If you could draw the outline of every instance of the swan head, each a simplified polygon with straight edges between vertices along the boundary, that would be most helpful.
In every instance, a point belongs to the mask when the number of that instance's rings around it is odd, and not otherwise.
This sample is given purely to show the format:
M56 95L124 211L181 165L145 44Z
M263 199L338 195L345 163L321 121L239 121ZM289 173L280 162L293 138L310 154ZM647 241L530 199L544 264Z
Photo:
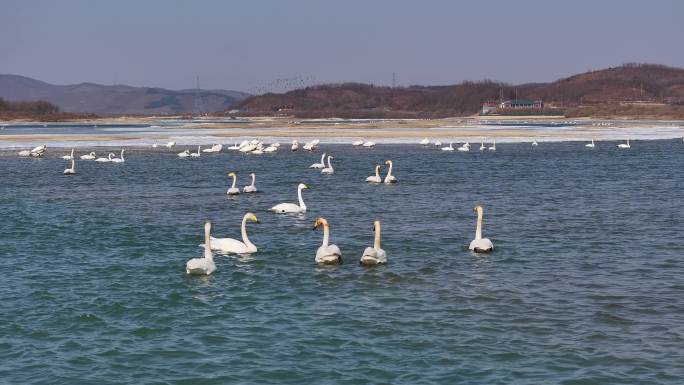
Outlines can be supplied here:
M478 212L478 214L483 212L483 205L481 204L476 204L475 208L474 206L474 211Z
M245 216L246 219L251 220L256 223L259 224L261 223L256 216L256 215L250 212L248 212Z
M386 159L385 164L390 165L392 165L392 161L391 160L387 160Z
M231 172L227 174L228 176L233 177L235 178L236 176L235 172Z
M375 220L373 223L373 231L376 232L380 229L380 222L379 220Z
M317 218L312 229L312 230L316 230L318 227L322 226L327 227L328 225L328 223L326 219L322 217L318 217L320 218Z
M254 177L257 175L253 172L249 174L251 175L250 176Z
M309 189L309 187L305 184L301 183L298 185L298 189L302 190L305 189Z

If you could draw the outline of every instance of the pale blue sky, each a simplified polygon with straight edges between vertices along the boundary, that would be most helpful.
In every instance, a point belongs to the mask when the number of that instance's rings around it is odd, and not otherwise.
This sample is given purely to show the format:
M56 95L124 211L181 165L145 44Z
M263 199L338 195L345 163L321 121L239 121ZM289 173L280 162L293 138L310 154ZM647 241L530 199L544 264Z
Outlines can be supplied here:
M105 1L90 0L72 1L3 0L0 6L0 73L19 74L58 84L85 82L115 83L173 88L192 88L199 74L203 88L222 88L248 91L278 78L309 77L319 82L357 81L390 84L394 70L399 84L445 84L487 78L511 82L548 81L579 72L632 62L651 62L684 67L684 1L669 0L655 1L584 1L519 0L503 1L289 1L213 1L127 0Z

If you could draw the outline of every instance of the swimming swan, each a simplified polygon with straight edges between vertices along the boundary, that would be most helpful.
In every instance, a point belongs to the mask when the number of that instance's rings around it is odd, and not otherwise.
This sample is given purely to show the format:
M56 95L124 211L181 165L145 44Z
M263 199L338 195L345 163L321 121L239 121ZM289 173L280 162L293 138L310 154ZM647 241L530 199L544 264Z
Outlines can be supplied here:
M320 169L326 168L325 167L325 159L326 153L323 153L321 157L321 159L320 163L315 163L309 166L309 168Z
M492 146L488 147L488 150L492 151L496 151L496 143L494 139L493 142Z
M217 269L213 259L213 255L211 251L211 238L210 234L211 230L211 222L207 221L206 220L205 227L204 257L190 259L186 264L186 273L194 275L209 275Z
M255 193L257 192L257 188L255 186L255 173L250 173L252 180L251 184L247 186L243 187L243 192L246 193Z
M487 238L482 238L482 229L483 211L483 207L479 204L475 206L474 210L477 211L477 222L475 238L469 245L469 250L477 252L488 252L493 250L493 245L491 241Z
M80 156L80 159L83 160L92 160L96 159L96 154L95 152L91 152L88 154Z
M585 144L585 147L590 148L595 148L594 138L593 140L592 138L591 143Z
M453 142L449 142L449 146L447 147L443 147L442 146L441 151L454 151L454 149L452 143Z
M386 184L390 184L397 183L397 179L392 174L391 176L393 165L393 164L391 160L388 160L384 163L386 164L390 165L389 166L388 172L384 180L385 185Z
M381 247L381 228L380 221L375 220L373 229L375 234L374 235L374 243L373 247L367 247L364 252L360 260L360 264L368 266L375 265L379 265L386 264L387 258L385 251Z
M331 159L334 159L334 157L329 155L327 158L328 163L328 167L325 168L321 170L321 173L330 175L334 173L334 170L331 164Z
M372 183L380 183L383 181L382 180L379 174L379 171L381 167L381 165L376 165L375 170L375 175L367 177L366 180L367 182Z
M63 174L67 175L71 175L75 174L75 161L72 157L71 162L71 167L64 170L63 173Z
M619 148L622 149L627 149L631 148L630 142L628 138L626 143L622 143L616 146Z
M239 254L249 254L257 252L257 247L248 239L246 231L246 224L249 219L256 223L260 223L255 214L248 212L243 216L241 227L241 231L242 241L230 238L217 238L211 237L211 250L216 250L228 253Z
M66 155L61 157L62 159L67 160L73 160L74 158L74 150L72 147L70 155Z
M184 158L190 156L190 154L189 150L185 149L187 150L185 150L177 154L178 157Z
M298 151L299 147L299 143L296 139L292 141L291 150L292 151Z
M310 189L306 184L300 183L298 186L298 197L299 205L291 203L282 203L272 207L270 210L276 213L306 213L307 207L304 202L302 196L302 189Z
M124 156L124 149L121 150L120 158L116 158L112 159L112 162L117 163L124 163L125 161L123 154Z
M316 253L315 260L316 264L340 264L342 261L342 257L340 249L335 244L329 244L329 225L326 219L320 216L315 222L312 230L316 230L319 226L323 225L323 236L322 245L318 249Z
M114 155L113 153L109 153L107 158L106 158L101 157L94 160L97 162L111 162Z
M230 195L236 195L240 194L240 192L239 188L236 187L236 174L233 172L231 172L227 175L233 178L232 185L227 191L227 194Z
M195 153L190 153L190 156L193 157L200 157L201 155L201 146L198 146L197 152Z

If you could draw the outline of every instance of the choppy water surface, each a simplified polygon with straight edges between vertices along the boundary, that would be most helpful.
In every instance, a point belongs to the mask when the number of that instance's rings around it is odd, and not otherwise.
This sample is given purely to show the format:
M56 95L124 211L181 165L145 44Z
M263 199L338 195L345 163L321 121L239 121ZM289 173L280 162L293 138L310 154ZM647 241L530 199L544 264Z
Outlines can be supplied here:
M320 150L334 153L335 174L327 178L308 168L321 154L281 152L275 155L247 156L228 152L182 160L174 156L179 150L130 150L124 165L77 162L77 176L63 177L64 163L53 150L46 159L20 159L6 151L1 157L0 220L0 382L15 384L144 384L306 383L483 384L681 384L684 373L684 175L684 144L677 140L636 142L630 151L618 151L612 143L601 143L594 152L577 143L512 144L500 145L497 152L446 153L410 145L385 145L366 151L346 145L323 145ZM250 238L260 249L252 258L216 256L218 272L204 279L185 276L185 260L201 254L203 220L212 219L214 235L239 237L239 223L246 210L255 211L263 223L249 226ZM310 231L316 215L329 218L332 240L341 247L346 264L328 268L315 267L312 260L323 234ZM364 248L372 244L372 219L382 220L384 246L389 256L389 266L367 269L356 264ZM485 203L485 233L497 247L493 254L478 256L466 250L475 227L474 203ZM310 211L301 217L275 216L265 210L276 202L294 202L299 181L312 186L304 195ZM399 183L395 186L373 186L362 182L376 163L393 158ZM259 194L227 198L228 171L238 171L240 186L247 184L249 171L256 171Z

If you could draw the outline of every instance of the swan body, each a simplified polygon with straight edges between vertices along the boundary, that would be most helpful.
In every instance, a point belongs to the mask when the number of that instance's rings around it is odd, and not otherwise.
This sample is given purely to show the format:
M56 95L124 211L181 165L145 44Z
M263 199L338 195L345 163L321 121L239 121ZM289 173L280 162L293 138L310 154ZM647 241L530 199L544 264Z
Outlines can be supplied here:
M387 174L384 180L385 185L386 184L390 184L397 183L397 179L392 174L392 172L393 164L391 160L386 160L385 164L389 165L388 173Z
M451 141L449 144L450 145L446 147L442 147L441 150L444 151L454 151L454 149Z
M496 151L496 144L494 139L493 142L492 146L488 147L488 150L492 151Z
M112 162L112 158L114 155L113 153L109 153L107 158L101 157L94 160L97 162Z
M309 166L309 168L320 169L326 168L325 167L325 159L326 153L323 153L321 157L321 161L319 163L315 163Z
M95 160L96 158L96 154L95 152L91 152L88 154L80 156L80 159L83 160Z
M210 153L219 152L223 149L223 145L221 144L213 144L211 148L203 149L202 152L206 153Z
M75 174L75 161L72 157L71 162L71 167L64 170L63 173L63 174L67 175L71 175Z
M18 152L18 155L24 157L30 156L31 153L30 150L23 150Z
M315 222L312 230L316 230L318 227L323 226L323 238L322 245L317 250L315 258L315 262L318 264L340 264L342 261L342 257L340 249L335 244L329 244L329 225L326 219L320 216Z
M190 154L189 150L185 150L177 154L178 157L185 158L190 156Z
M122 149L120 154L120 158L113 158L111 161L114 163L123 163L125 162L124 155L124 149Z
M419 142L419 144L425 146L429 145L429 139L427 138L425 138Z
M299 147L299 142L297 140L293 140L292 143L291 147L291 151L298 151Z
M371 148L375 147L376 143L372 141L368 141L362 144L362 146L366 148Z
M169 148L173 148L176 144L176 142L174 141L170 141L165 144L165 147Z
M327 158L328 165L329 166L321 170L322 175L323 174L332 175L334 172L334 170L331 164L331 159L334 159L334 157L329 155Z
M536 140L536 139L530 144L534 147L538 146L538 144Z
M240 149L240 145L236 143L235 145L228 147L228 150L238 150Z
M381 165L376 165L375 170L375 175L367 177L366 180L367 182L372 183L380 183L383 181L382 180L379 174L379 171L381 167Z
M306 184L300 183L298 186L298 198L299 204L287 203L281 203L270 208L270 210L280 214L289 213L305 213L307 209L302 197L302 190L310 188Z
M271 145L267 147L263 150L263 152L268 153L276 152L278 150L278 146L272 145Z
M593 138L590 143L585 144L585 147L590 148L595 148L595 143Z
M256 216L253 213L249 212L243 216L241 227L241 231L242 241L230 238L217 238L211 237L211 241L210 244L211 250L215 250L227 253L238 254L251 254L257 252L257 247L248 239L246 229L246 224L249 219L256 223L260 223Z
M619 148L622 149L627 149L631 148L630 142L628 138L626 143L622 143L616 146Z
M481 145L479 148L480 151L484 151L486 148L484 144L484 140L483 142L482 140Z
M195 153L190 153L190 156L193 157L200 157L201 155L201 146L198 146L197 152Z
M493 250L493 245L491 241L487 238L482 238L482 229L483 211L483 207L480 205L476 205L474 209L477 213L477 222L475 239L469 244L469 249L478 253L488 252Z
M229 174L228 172L228 176L232 177L232 183L231 187L227 190L227 194L230 195L236 195L240 194L240 192L239 188L236 187L236 175L234 172L230 172Z
M466 143L459 147L457 150L461 152L466 152L470 151L470 145L467 141Z
M387 258L385 251L381 247L381 230L380 221L376 220L374 223L374 243L373 247L367 247L364 252L360 260L360 264L365 266L382 265L386 264Z
M67 160L73 160L74 158L74 149L71 149L71 151L70 155L66 155L61 157L62 159Z
M186 273L190 275L210 275L217 269L213 259L213 255L211 251L211 224L208 220L205 224L205 232L204 255L203 257L189 259L186 264Z
M353 146L360 146L364 145L364 141L362 140L357 140L352 143Z
M255 186L255 173L251 173L252 181L250 185L243 187L243 192L246 193L255 193L257 192L257 188Z

